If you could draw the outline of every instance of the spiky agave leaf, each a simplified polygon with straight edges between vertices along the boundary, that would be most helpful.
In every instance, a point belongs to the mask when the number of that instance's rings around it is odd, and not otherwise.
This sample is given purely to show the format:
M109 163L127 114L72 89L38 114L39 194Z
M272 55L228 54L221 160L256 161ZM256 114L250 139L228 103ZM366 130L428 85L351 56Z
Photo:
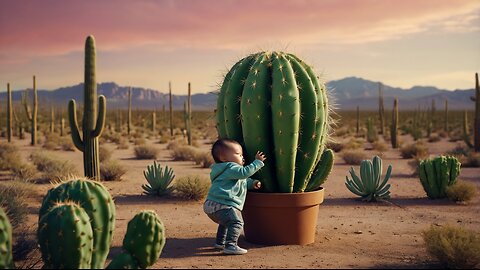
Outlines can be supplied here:
M390 198L390 193L389 189L391 185L386 183L390 177L392 169L391 165L388 166L386 174L382 182L380 183L381 176L382 172L382 161L380 157L374 156L373 161L367 160L363 160L360 166L360 178L356 173L354 168L352 166L349 172L351 176L350 180L347 175L345 184L348 189L353 193L358 196L362 197L366 201L374 201L386 199Z
M172 169L167 166L163 169L160 164L157 164L155 160L153 165L147 166L147 170L143 172L148 184L141 185L144 190L144 194L149 195L156 195L160 196L168 194L174 189L170 186L175 176Z

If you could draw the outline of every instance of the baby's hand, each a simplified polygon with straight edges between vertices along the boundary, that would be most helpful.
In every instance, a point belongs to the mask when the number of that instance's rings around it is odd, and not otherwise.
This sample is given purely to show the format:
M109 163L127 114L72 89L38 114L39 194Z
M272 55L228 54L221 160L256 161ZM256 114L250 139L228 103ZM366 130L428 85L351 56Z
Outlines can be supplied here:
M259 151L257 151L255 158L263 162L265 159L266 161L266 158L263 152Z
M254 180L253 184L253 188L256 189L260 189L261 187L261 182L258 180Z

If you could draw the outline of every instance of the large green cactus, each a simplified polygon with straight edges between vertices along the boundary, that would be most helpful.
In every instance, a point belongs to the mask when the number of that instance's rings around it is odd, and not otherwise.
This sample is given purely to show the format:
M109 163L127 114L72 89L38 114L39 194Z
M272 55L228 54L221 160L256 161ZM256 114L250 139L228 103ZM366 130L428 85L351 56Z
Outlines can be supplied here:
M398 111L398 102L397 98L395 98L393 108L392 115L391 134L390 132L391 138L391 142L392 148L398 148L398 141L397 137L398 133L398 116L399 118Z
M95 42L93 36L88 36L86 40L85 49L85 71L84 94L83 134L83 139L81 138L76 113L76 105L73 99L68 103L69 116L72 138L75 145L79 150L83 152L84 160L84 170L85 176L100 181L100 173L98 145L98 138L101 134L104 128L106 113L106 99L102 94L98 98L98 116L97 113L97 88L95 74L96 57L95 46Z
M94 253L92 257L91 268L103 268L106 259L108 254L115 226L115 206L110 194L104 186L97 182L83 179L71 180L63 183L53 189L49 190L42 203L39 215L40 219L58 202L67 202L72 201L80 205L85 210L89 217L93 231L93 241Z
M44 268L51 269L89 269L91 265L93 250L93 232L90 224L89 217L82 207L74 203L58 203L44 215L40 220L37 234L40 248L44 264Z
M33 76L33 102L32 111L30 111L30 109L28 105L28 89L26 90L25 91L22 97L22 103L24 106L26 113L28 119L31 125L31 145L35 147L37 139L37 123L38 103L38 99L36 87L36 78L37 77Z
M329 126L328 107L328 101L325 85L319 81L311 68L294 55L281 52L262 52L247 56L235 64L227 74L220 91L217 104L217 128L220 138L229 138L240 142L245 148L247 159L252 162L257 151L263 151L269 160L256 176L262 183L267 192L303 192L308 184L323 152Z
M166 242L164 225L160 219L154 211L142 211L135 216L128 224L127 231L123 241L123 248L125 252L118 255L112 261L108 268L112 269L125 267L134 268L138 266L142 268L146 268L153 265L157 261Z
M6 214L0 206L0 269L14 269L14 266L12 254L12 228L10 223Z
M445 198L446 196L446 188L456 183L457 178L460 172L460 168L461 164L456 157L448 156L439 156L433 159L422 160L419 165L419 175L421 183L428 197L432 199Z
M10 83L8 83L7 86L7 138L8 142L11 142L12 138L12 131L13 117L12 96L10 87Z

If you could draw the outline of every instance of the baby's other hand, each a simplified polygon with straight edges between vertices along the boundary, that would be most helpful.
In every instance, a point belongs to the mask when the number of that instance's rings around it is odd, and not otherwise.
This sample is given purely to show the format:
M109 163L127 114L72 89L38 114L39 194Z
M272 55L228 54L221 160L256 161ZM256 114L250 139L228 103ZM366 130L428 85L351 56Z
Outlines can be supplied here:
M256 189L260 189L261 187L261 182L258 180L254 180L253 184L253 188Z
M263 152L259 151L257 151L255 158L263 162L265 159L266 161L266 158Z

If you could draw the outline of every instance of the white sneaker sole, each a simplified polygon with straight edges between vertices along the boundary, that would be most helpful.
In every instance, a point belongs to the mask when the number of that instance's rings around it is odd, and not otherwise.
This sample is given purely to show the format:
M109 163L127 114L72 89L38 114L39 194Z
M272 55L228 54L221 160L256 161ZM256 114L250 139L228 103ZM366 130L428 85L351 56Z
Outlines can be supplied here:
M232 250L224 249L223 252L224 254L231 255L242 255L247 253L248 251L246 250L242 251L238 250L234 251Z

